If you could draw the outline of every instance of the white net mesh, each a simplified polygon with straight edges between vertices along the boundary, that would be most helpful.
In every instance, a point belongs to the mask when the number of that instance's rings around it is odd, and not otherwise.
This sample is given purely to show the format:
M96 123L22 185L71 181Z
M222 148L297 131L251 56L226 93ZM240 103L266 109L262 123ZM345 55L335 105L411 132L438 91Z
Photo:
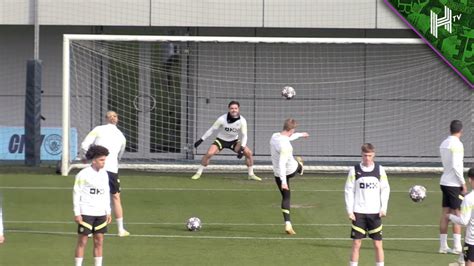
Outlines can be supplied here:
M389 166L439 166L438 144L448 135L450 120L457 119L463 121L465 128L464 138L466 161L472 160L472 95L465 84L423 44L375 44L356 42L337 43L333 40L312 39L309 43L298 43L298 39L268 43L269 39L249 38L243 42L238 37L231 43L228 38L200 41L179 41L179 36L170 41L152 41L153 37L143 37L143 41L123 41L115 40L70 40L70 127L77 130L78 142L69 145L77 145L93 127L103 124L106 110L115 110L120 116L119 126L128 140L123 166L172 169L169 163L193 169L214 139L209 137L196 151L191 146L213 124L217 117L227 112L227 103L234 99L241 103L241 113L247 120L249 127L249 146L255 155L257 168L267 169L270 164L268 141L273 133L281 130L284 119L294 117L299 123L299 130L310 132L311 138L293 143L296 154L303 156L312 170L334 165L347 166L360 159L360 144L371 141L376 147L378 160ZM212 159L214 164L244 167L231 151L225 151ZM294 87L297 95L291 100L282 99L280 92L285 85Z

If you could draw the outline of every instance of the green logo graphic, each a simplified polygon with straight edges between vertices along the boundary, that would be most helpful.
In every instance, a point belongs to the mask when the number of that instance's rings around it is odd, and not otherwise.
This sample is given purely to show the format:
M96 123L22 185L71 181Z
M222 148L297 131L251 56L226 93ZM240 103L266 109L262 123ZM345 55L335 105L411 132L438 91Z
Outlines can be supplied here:
M474 88L474 31L472 27L474 24L474 1L470 0L383 0L387 5L424 40L434 51L468 83L471 88Z

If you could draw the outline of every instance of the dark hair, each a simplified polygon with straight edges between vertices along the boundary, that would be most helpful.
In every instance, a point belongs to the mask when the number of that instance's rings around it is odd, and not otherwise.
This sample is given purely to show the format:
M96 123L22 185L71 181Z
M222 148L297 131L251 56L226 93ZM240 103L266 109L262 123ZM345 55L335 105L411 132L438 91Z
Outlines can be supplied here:
M98 145L94 145L89 148L85 155L86 159L90 160L94 159L98 157L104 156L108 156L109 154L109 153L108 149L102 146Z
M364 143L361 147L361 151L364 153L370 153L375 152L375 146L370 143Z
M474 168L470 168L467 173L467 176L470 178L474 179Z
M458 120L453 120L452 122L451 120L450 126L450 130L451 134L455 134L461 132L463 127L462 122Z
M238 105L236 106L240 107L240 103L237 101L233 101L235 100L231 101L228 105L228 107L229 109L231 105Z

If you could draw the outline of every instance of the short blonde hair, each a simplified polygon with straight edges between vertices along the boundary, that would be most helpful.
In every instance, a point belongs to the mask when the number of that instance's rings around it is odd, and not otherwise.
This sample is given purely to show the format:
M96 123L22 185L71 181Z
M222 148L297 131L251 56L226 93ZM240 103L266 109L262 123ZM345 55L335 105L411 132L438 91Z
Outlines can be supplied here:
M283 130L288 131L289 131L296 128L297 127L297 123L295 119L291 118L287 118L289 119L286 119L284 123Z
M104 117L109 118L109 115L114 114L117 116L119 115L114 111L110 111L110 110L106 112L106 116Z

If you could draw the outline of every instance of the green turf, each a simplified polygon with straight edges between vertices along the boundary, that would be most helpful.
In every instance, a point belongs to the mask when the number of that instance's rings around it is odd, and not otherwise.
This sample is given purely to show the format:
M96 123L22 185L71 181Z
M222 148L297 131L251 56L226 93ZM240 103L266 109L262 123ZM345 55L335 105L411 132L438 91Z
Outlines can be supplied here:
M104 244L104 265L333 265L347 265L351 243L349 236L350 226L345 212L343 190L346 175L309 175L292 179L292 219L297 236L284 235L282 216L280 210L280 196L270 175L263 175L264 182L249 181L245 179L246 175L204 174L200 180L190 180L189 175L121 172L122 198L125 214L125 223L132 236L125 238L116 237L116 225L112 224ZM72 194L73 176L65 177L43 172L36 174L31 171L9 170L0 175L0 189L4 197L3 209L6 232L6 243L0 246L0 265L72 265L76 237L72 209ZM440 197L437 175L425 176L389 176L392 191L389 206L388 216L384 220L384 246L387 265L447 265L455 260L458 256L437 254L437 244ZM417 204L408 199L407 192L410 186L416 184L424 185L428 190L428 197L424 202ZM363 241L360 265L374 265L374 255L371 241ZM184 229L185 219L197 215L204 223L200 232L189 232ZM92 242L89 241L84 265L93 265L92 254Z

